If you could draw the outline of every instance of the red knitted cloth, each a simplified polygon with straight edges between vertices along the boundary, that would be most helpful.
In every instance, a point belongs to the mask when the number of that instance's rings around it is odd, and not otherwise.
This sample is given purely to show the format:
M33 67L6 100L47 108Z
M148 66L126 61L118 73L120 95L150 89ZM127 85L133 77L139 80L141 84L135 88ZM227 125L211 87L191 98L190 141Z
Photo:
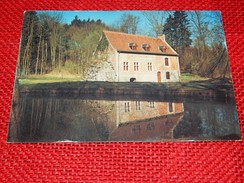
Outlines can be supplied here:
M243 141L239 142L173 142L151 143L56 143L22 144L6 144L7 133L10 111L12 92L14 82L16 62L17 60L23 14L24 10L126 10L130 9L137 10L220 10L222 14L228 49L231 69L233 76L233 82L235 90L242 135L244 134L244 93L243 89L244 85L244 57L243 53L244 47L244 31L243 0L237 0L216 1L212 0L196 0L192 1L170 0L119 0L115 1L109 0L84 0L80 1L68 0L25 1L17 0L1 0L0 5L0 71L0 97L1 95L0 112L0 182L36 182L40 181L49 182L169 182L244 182L244 156L243 149L244 145Z

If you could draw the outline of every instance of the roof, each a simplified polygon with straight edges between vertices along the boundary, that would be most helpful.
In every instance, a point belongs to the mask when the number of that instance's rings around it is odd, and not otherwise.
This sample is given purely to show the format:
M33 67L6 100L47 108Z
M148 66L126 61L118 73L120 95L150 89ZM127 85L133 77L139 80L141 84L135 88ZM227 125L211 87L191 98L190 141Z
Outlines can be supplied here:
M172 139L173 138L172 133L174 129L180 122L184 115L183 113L175 113L177 114L166 115L155 118L152 118L143 120L136 122L130 122L119 126L110 133L109 138L110 141L157 141L161 140ZM152 127L153 128L148 128L148 127Z
M168 43L160 38L157 38L139 35L128 34L120 32L104 31L105 35L107 38L112 47L116 50L120 52L124 52L141 53L153 54L168 55L177 55L177 53L172 49ZM136 49L134 50L129 47L129 43L133 43L136 45ZM147 46L149 46L149 50L147 51L144 49L142 45ZM162 52L159 48L160 46L166 48L166 50Z

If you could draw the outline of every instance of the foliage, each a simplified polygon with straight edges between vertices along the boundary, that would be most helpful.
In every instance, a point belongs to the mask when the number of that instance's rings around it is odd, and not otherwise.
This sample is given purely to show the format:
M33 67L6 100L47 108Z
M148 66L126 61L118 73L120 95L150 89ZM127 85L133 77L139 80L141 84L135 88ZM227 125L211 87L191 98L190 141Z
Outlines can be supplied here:
M166 36L166 41L176 50L179 55L181 71L199 75L203 77L230 77L230 73L229 69L227 52L224 43L224 33L222 27L221 17L219 12L214 12L210 13L201 11L191 11L187 13L183 11L175 11L173 15L169 15L164 25L163 32Z
M163 29L163 33L167 35L166 38L167 42L176 50L180 57L180 64L181 66L184 65L185 60L184 56L186 48L190 46L192 41L190 37L191 36L191 32L189 30L189 22L187 18L187 14L183 11L176 11L172 14L174 15L169 15L169 16L166 20L166 22Z
M34 12L26 12L24 17L21 46L19 60L19 75L25 76L34 74L36 75L47 74L55 70L61 71L65 64L69 72L82 75L87 68L91 65L92 59L97 53L99 51L103 51L107 48L108 44L107 40L104 39L103 30L110 29L99 20L81 20L76 16L69 26L61 23L62 16L58 13L55 14L43 13L38 14Z
M34 67L34 63L30 61L34 60L37 53L37 45L38 37L37 33L38 25L38 18L36 14L36 12L32 11L28 12L26 12L25 15L23 22L22 32L21 43L21 47L19 55L18 75L29 75L31 71Z
M124 14L117 23L117 28L113 29L104 24L100 19L96 20L91 19L81 20L76 15L69 25L61 23L62 15L59 13L37 13L33 11L25 12L23 23L21 44L21 48L19 53L18 72L18 76L41 75L47 74L56 71L61 73L63 69L67 69L69 73L78 74L81 78L87 69L94 64L101 53L105 52L108 47L108 42L102 30L111 30L120 31L133 34L140 32L139 27L139 17L132 14ZM191 12L177 11L173 12L148 11L141 13L148 22L147 26L156 37L163 33L166 34L166 41L179 53L181 71L186 72L203 77L211 78L222 77L230 77L230 72L228 63L228 59L223 30L221 17L219 12L189 11Z

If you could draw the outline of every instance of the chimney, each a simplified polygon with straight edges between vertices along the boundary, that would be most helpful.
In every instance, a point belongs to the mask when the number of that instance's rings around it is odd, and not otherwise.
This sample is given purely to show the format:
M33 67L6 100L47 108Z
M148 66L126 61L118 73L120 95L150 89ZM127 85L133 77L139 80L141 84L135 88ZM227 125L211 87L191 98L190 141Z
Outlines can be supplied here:
M158 38L164 41L166 41L165 38L165 34L160 35L162 36L158 36Z

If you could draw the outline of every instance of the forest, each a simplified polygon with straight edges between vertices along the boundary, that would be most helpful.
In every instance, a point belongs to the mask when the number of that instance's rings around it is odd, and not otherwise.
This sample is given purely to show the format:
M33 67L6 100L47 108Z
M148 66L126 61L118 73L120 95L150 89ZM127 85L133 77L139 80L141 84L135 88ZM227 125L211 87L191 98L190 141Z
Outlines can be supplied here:
M81 20L78 16L74 17L70 24L62 23L62 14L54 13L29 11L24 14L24 16L17 70L18 77L24 77L36 75L44 75L53 72L61 72L65 70L68 73L76 75L83 79L86 70L96 63L98 53L102 53L106 50L108 43L103 34L103 30L110 30L123 32L133 34L142 34L155 37L166 34L166 41L178 52L180 62L181 72L193 74L203 77L212 78L227 78L231 77L229 67L227 52L222 24L221 16L219 12L190 11L174 11L166 12L153 11L155 12L146 11L141 13L142 17L135 15L128 13L124 13L119 20L112 25L107 25L100 19L95 20L90 18ZM150 29L149 33L145 32L139 25L143 18L148 21L144 24Z

